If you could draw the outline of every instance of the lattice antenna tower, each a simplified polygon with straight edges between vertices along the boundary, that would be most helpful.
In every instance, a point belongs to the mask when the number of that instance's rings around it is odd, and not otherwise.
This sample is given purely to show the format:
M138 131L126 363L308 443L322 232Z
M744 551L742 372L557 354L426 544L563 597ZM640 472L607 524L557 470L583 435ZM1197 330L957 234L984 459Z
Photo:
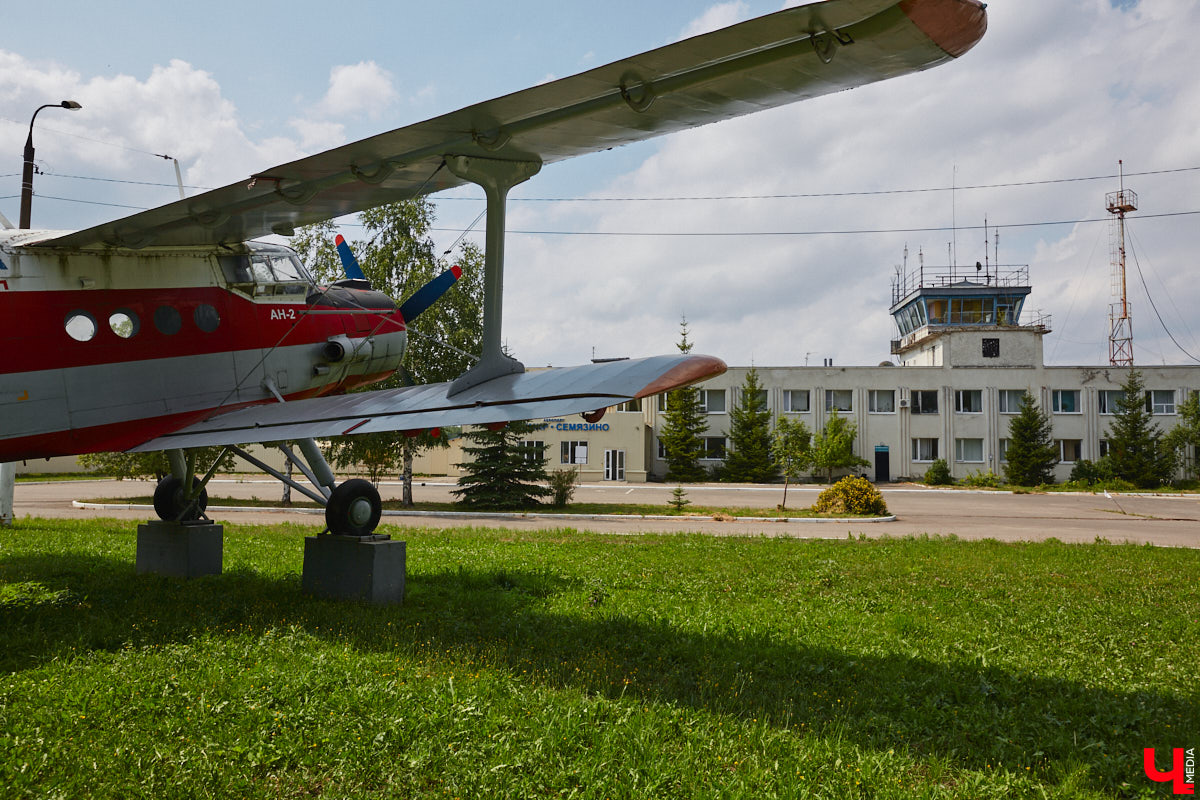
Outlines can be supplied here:
M1120 191L1106 193L1106 208L1112 216L1110 231L1111 293L1114 301L1110 304L1109 320L1110 324L1109 353L1110 365L1131 367L1133 363L1133 344L1132 323L1127 295L1126 277L1125 214L1137 209L1137 194L1124 188L1123 181L1123 161L1119 161Z

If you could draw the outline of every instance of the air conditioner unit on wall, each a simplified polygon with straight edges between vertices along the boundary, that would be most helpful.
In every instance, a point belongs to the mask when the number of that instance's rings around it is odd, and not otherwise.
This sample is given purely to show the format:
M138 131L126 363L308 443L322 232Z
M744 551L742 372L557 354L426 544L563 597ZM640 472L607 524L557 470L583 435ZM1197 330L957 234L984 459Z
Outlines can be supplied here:
M899 399L899 408L909 408L909 399Z

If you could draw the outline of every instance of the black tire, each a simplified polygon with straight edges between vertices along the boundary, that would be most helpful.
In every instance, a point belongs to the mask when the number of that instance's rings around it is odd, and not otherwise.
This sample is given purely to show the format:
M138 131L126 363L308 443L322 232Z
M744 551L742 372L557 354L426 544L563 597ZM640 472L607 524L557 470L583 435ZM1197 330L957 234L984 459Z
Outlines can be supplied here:
M352 479L339 484L333 491L326 505L326 522L331 534L364 537L372 534L379 522L382 510L381 498L375 487L368 481L361 479Z
M192 521L200 519L206 508L208 499L206 489L201 488L198 495L189 503L184 495L182 480L174 476L168 476L160 480L154 492L154 508L159 518L168 521ZM193 477L193 487L199 486L201 482L199 478Z

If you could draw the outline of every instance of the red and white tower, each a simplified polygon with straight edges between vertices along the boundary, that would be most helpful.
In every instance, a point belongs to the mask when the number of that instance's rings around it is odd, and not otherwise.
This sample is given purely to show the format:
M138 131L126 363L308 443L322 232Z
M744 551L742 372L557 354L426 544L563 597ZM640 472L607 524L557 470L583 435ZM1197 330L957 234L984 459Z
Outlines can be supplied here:
M1111 286L1113 301L1110 305L1109 359L1111 366L1133 366L1133 344L1132 323L1127 295L1126 280L1125 214L1137 209L1137 196L1135 192L1125 189L1123 183L1123 162L1119 160L1120 191L1106 193L1106 208L1113 216L1110 234Z

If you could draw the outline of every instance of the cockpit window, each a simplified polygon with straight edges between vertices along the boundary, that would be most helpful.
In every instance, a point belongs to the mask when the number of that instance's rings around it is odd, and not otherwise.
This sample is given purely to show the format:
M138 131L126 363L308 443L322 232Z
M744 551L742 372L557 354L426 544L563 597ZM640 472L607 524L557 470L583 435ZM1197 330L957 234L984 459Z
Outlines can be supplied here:
M218 257L227 282L253 295L305 295L312 282L298 257L292 252L281 249L276 251L231 255L222 255Z

